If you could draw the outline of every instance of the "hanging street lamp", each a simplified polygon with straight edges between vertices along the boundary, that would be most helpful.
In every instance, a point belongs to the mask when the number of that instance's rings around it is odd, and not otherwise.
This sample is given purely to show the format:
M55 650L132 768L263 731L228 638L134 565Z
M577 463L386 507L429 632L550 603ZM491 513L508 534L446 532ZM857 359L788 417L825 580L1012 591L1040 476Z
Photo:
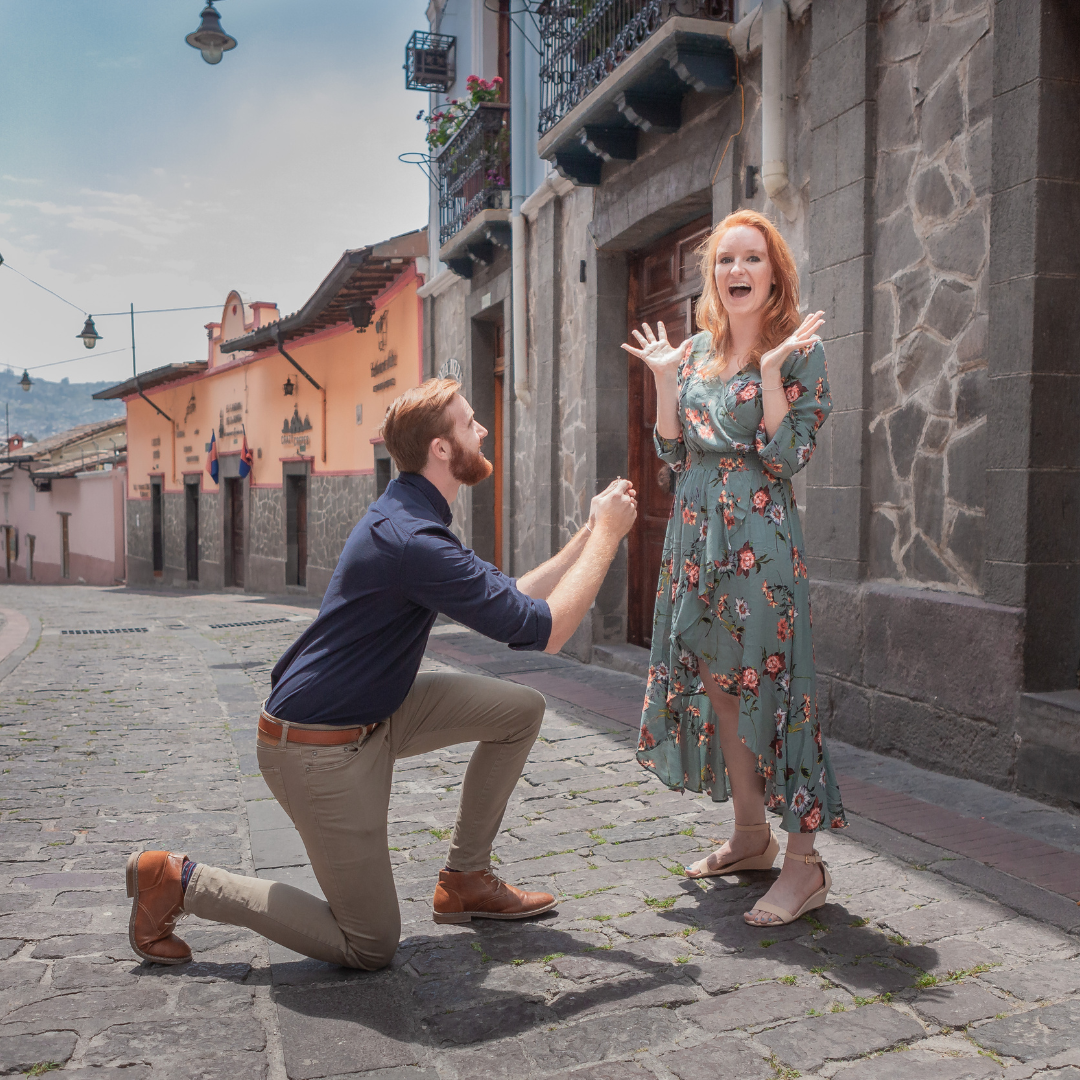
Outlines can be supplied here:
M283 387L284 395L287 396L293 396L295 389L295 385L291 379L287 377L286 381Z
M33 384L25 368L21 379L18 384L24 392L29 392Z
M88 316L82 330L77 336L83 341L84 345L88 350L94 348L97 342L103 338L97 333L92 316Z
M220 17L211 0L201 13L201 24L197 30L187 35L185 39L189 45L200 50L204 61L209 64L219 64L224 52L236 48L237 40L224 32L221 26Z

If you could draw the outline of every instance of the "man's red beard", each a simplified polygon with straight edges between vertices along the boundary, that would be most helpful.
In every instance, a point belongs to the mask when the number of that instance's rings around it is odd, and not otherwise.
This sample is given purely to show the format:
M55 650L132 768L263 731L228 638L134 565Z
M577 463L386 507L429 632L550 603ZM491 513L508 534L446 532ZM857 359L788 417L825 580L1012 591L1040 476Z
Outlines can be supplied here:
M474 486L489 477L493 470L493 465L483 454L479 448L473 453L468 452L452 434L450 438L452 449L449 465L451 474L456 481L467 486Z

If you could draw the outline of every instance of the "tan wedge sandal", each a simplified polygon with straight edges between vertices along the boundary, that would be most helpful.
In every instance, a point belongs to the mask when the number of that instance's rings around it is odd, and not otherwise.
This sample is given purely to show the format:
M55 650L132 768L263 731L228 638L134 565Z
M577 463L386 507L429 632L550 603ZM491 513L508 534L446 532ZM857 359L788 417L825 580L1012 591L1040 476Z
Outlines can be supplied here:
M832 884L831 875L822 857L816 852L809 855L786 855L785 858L802 859L808 864L819 864L822 869L824 882L822 887L813 893L794 914L778 906L760 899L751 911L744 914L744 918L748 925L762 927L790 924L808 912L822 906L826 903ZM776 923L758 923L751 920L754 911L762 911L777 917L780 921Z
M732 874L743 871L771 869L780 849L778 840L768 823L753 825L741 825L737 823L733 826L735 832L764 834L768 833L769 839L767 847L761 854L739 860L726 864L720 864L716 852L710 853L706 858L684 868L684 872L688 878L695 879Z

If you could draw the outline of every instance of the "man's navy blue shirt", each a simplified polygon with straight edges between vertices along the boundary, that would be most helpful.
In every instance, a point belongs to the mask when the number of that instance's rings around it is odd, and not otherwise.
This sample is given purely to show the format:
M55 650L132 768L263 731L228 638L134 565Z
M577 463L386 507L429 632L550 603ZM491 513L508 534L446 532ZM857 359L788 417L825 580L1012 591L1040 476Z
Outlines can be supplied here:
M413 685L435 617L441 613L514 649L542 651L548 643L552 622L547 602L521 594L514 581L464 547L449 527L452 517L449 506L437 488L421 475L405 473L394 479L353 530L340 557L316 619L279 660L271 674L272 691L266 707L273 716L296 723L357 725L386 720L402 703Z

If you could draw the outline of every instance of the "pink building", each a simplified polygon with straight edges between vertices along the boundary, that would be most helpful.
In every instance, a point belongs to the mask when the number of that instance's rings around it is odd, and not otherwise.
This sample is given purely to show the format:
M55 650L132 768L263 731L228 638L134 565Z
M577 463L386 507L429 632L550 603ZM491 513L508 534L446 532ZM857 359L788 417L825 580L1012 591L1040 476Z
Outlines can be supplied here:
M82 426L25 446L17 435L12 437L0 462L0 539L3 549L0 583L83 583L108 586L125 579L124 503L126 472L126 425L124 417Z

